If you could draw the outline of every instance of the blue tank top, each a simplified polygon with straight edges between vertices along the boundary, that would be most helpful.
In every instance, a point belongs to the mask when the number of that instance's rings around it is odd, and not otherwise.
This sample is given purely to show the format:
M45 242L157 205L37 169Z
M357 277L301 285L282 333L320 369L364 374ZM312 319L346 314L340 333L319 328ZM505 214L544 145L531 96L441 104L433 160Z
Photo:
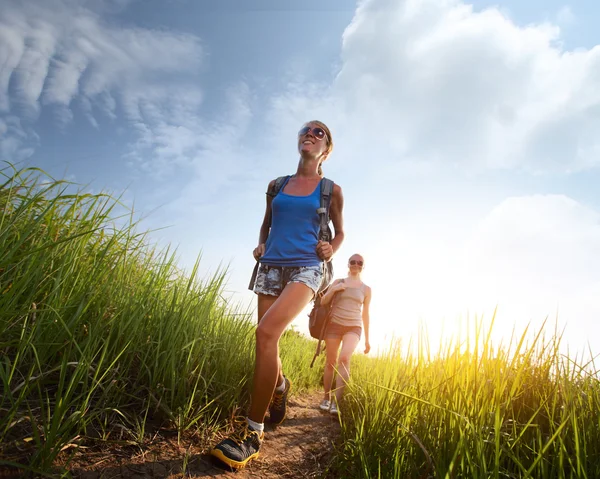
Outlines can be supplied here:
M321 181L309 196L296 196L285 194L283 190L288 182L288 178L277 195L272 199L272 220L270 232L265 247L265 255L260 259L261 263L274 266L316 266L322 263L316 252L320 224L317 210L320 206L320 196Z

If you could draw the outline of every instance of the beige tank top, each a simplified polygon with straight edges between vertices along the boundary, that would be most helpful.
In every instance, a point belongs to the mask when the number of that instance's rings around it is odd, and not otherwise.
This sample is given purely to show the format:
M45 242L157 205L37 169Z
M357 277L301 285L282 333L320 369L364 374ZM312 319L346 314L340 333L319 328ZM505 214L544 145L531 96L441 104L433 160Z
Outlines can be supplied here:
M360 287L346 287L346 289L340 292L334 297L331 314L331 322L345 326L362 326L362 308L365 298L365 292L366 286L363 282Z

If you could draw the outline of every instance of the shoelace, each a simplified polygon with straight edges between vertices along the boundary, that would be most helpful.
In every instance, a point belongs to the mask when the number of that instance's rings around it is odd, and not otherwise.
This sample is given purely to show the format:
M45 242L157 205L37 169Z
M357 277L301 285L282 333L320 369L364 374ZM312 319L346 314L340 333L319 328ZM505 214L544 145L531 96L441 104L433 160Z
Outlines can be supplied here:
M240 445L247 439L249 435L256 432L250 430L248 425L245 420L243 421L236 421L236 426L233 434L228 438L232 441L238 445Z
M273 396L273 401L272 399L273 406L278 408L282 406L283 402L284 393L275 393Z

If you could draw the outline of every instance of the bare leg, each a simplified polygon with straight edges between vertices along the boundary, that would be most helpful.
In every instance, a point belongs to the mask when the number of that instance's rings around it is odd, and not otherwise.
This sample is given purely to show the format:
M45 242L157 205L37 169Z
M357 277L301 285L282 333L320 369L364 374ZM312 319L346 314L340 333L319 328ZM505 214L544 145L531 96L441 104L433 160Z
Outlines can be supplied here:
M346 333L342 339L342 346L338 361L338 375L336 381L336 398L338 403L341 403L345 386L349 379L350 375L350 359L360 340L357 334L351 333Z
M290 283L284 289L282 293L264 314L256 330L256 358L249 418L258 423L263 423L273 393L276 386L279 369L279 346L278 342L287 325L300 313L313 297L313 291L307 286L301 283Z
M258 324L261 320L272 305L274 304L278 297L274 296L259 294L258 297L258 307L257 305L258 313ZM278 355L278 378L276 384L277 385L281 384L284 379L283 375L281 359Z
M337 360L337 356L339 348L341 342L341 338L325 338L326 348L326 360L323 379L324 394L323 399L330 400L331 389L333 381L334 371Z

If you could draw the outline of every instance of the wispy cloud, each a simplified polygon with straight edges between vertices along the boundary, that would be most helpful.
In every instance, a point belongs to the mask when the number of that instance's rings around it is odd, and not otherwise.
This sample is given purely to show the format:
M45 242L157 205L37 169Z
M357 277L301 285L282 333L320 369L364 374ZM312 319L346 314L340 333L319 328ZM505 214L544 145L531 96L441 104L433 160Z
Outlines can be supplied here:
M16 163L29 158L33 153L35 148L39 142L39 136L31 128L23 126L21 120L17 117L10 115L0 117L0 158L9 159Z
M559 25L564 26L569 26L573 25L576 21L576 17L570 5L565 5L560 8L556 15L556 21Z
M165 31L123 26L100 13L121 9L127 2L119 1L113 2L61 0L20 2L9 0L0 9L0 112L20 118L29 125L34 124L42 107L51 108L59 124L67 126L76 112L82 112L95 127L100 115L113 119L123 117L141 137L157 136L156 127L166 123L191 122L196 121L202 97L201 88L193 79L202 63L203 51L200 39L196 36ZM19 143L25 148L29 148L21 134L3 137L2 142ZM162 143L176 142L177 139L162 138Z

